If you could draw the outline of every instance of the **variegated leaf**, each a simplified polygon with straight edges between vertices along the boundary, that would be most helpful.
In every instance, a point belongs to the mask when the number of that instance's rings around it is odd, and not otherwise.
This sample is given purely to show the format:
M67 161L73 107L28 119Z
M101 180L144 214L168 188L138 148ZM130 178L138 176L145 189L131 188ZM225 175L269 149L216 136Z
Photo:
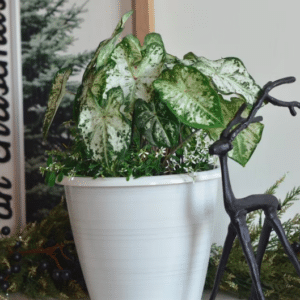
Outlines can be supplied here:
M208 78L195 68L180 64L176 64L172 70L165 70L161 75L161 77L153 82L153 86L159 93L160 97L168 106L181 122L189 126L196 128L203 128L203 129L223 126L223 119L218 94L210 87Z
M153 32L147 34L144 39L144 43L141 49L142 51L146 49L150 44L155 43L159 44L162 48L164 48L164 44L162 38L160 34Z
M73 107L73 119L78 126L78 124L79 115L81 108L82 104L85 103L88 89L89 89L93 82L94 78L95 70L92 68L85 74L85 78L83 79L82 84L78 87L76 95L74 100Z
M122 89L120 87L109 90L107 100L103 103L103 107L100 107L97 100L90 90L88 90L86 100L82 107L79 117L79 123L78 127L88 150L91 152L93 159L103 162L107 167L111 167L114 161L122 156L129 147L131 135L131 124L125 120L120 111L121 103L124 101Z
M97 58L97 70L102 66L106 64L112 52L115 47L115 45L121 34L124 28L124 26L129 17L133 14L133 10L132 10L123 15L122 17L113 33L111 38L101 49Z
M92 89L93 93L100 99L99 94L104 91L105 87L105 83L103 83L104 70L101 69L105 68L106 71L106 65L118 39L123 31L125 23L132 14L134 10L132 10L123 15L123 16L118 23L110 39L105 40L101 42L97 48L93 57L87 67L84 73L81 85L77 92L74 103L73 114L73 118L77 125L78 123L79 114L81 103L85 102L87 95L87 91L91 86L94 80L94 77L96 77ZM96 64L96 70L94 69Z
M77 89L76 95L75 96L73 104L73 120L78 126L78 122L80 110L80 103L84 102L82 101L84 88L83 84L81 84Z
M65 94L66 90L66 84L68 80L68 79L72 72L72 68L65 68L60 70L56 73L56 74L54 79L52 85L48 102L48 104L44 119L43 128L43 136L45 140L46 138L49 130L61 101Z
M239 133L237 137L233 142L233 150L231 150L228 154L228 156L240 164L244 167L250 159L256 148L261 139L263 130L264 129L264 125L260 123L253 123L248 126L248 128Z
M192 66L196 68L200 71L207 76L211 78L218 91L223 94L240 94L246 99L247 103L252 105L256 100L259 93L261 89L255 82L251 75L247 72L246 68L241 60L237 58L231 57L221 59L213 61L202 57L198 57L191 52L190 52L184 56L182 62L183 64Z
M166 105L161 102L154 103L154 102L147 103L139 98L135 104L135 123L138 129L153 146L162 147L171 147L178 144L179 134L179 123L175 116L170 112Z
M192 52L190 52L184 55L182 63L184 63L186 65L192 65L196 63L197 63L199 58Z
M165 50L163 46L159 43L152 43L147 46L146 51L144 55L142 60L137 67L133 69L133 74L136 79L137 83L136 88L136 97L142 99L147 102L149 102L152 94L148 92L152 90L152 82L160 76L162 67L164 63L165 57Z
M233 149L228 154L228 156L243 166L245 166L251 157L261 139L264 125L258 122L259 123L252 123L245 129L239 133L233 142ZM245 99L239 98L231 98L231 101L224 100L220 94L220 102L224 119L224 124L227 124L222 128L216 128L208 130L211 138L215 140L219 139L222 132L234 117L238 110L245 101ZM251 110L248 106L242 114L242 117L247 118ZM233 130L237 125L230 129Z
M125 50L126 48L125 55L127 61L127 64L130 66L138 64L142 59L141 46L138 38L137 38L131 34L130 34L126 36L125 36L121 42L124 48Z
M129 65L127 58L130 56L128 47L121 42L116 47L111 56L111 61L115 64L106 72L106 87L103 96L104 100L106 97L105 93L113 87L120 86L124 93L126 107L125 110L127 113L132 115L136 99L140 98L146 102L150 101L152 90L153 92L152 82L157 79L161 72L165 57L165 51L160 44L154 43L148 45L141 61L136 65Z
M119 22L118 23L112 35L112 36L116 36L120 31L122 32L124 28L124 26L126 22L129 18L134 12L134 10L131 10L129 11L123 15Z
M105 90L106 86L106 72L111 68L112 62L111 62L107 64L94 73L92 81L88 86L92 88L91 89L92 92L96 97L99 103L100 106L101 104L102 96Z
M127 62L127 56L124 48L121 41L116 47L113 52L111 56L111 60L109 61L110 67L105 74L105 89L102 96L105 100L107 97L106 93L112 88L117 87L121 87L123 91L126 105L129 107L130 113L133 109L135 96L136 82L133 76L132 71Z
M92 72L96 64L97 60L97 58L101 50L102 49L109 43L111 39L107 39L102 41L101 41L96 50L91 60L87 66L84 72L82 79L82 83L84 83L87 79L87 78L90 74L91 70Z
M110 39L107 39L103 41L101 41L97 48L93 57L87 67L84 73L83 78L84 82L89 72L95 65L96 63L96 68L98 69L107 62L108 59L110 55L114 48L115 44L119 38L124 28L124 26L129 17L133 14L133 10L131 10L122 16L122 17L118 23Z
M171 55L167 53L166 52L166 57L164 65L162 71L164 71L166 69L172 69L176 64L180 63L180 60L175 56Z
M222 96L223 95L218 94L220 101L224 123L225 124L221 127L217 128L212 128L208 130L211 139L215 140L215 141L219 139L222 132L233 118L238 110L245 101L241 98L231 98L231 101L224 100Z

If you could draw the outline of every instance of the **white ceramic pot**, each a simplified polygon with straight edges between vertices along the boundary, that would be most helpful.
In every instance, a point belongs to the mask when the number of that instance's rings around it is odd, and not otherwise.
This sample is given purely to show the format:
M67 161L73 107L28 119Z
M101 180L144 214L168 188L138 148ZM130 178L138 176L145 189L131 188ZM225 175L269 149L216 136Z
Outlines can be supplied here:
M194 183L192 178L186 174L145 177L127 180L123 178L104 178L96 179L81 177L66 178L61 182L65 187L67 205L76 248L91 300L200 300L203 292L210 252L218 185L220 181L221 173L219 168L212 170L198 173Z

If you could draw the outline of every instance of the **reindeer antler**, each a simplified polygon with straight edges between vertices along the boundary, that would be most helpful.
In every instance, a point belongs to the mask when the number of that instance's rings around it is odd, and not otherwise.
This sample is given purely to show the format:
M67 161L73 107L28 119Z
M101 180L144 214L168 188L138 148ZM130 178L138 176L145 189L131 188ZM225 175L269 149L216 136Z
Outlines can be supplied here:
M236 125L242 122L245 122L246 120L245 118L241 117L241 115L247 106L247 104L245 103L243 103L237 112L235 116L232 120L227 126L225 130L221 133L221 137L226 137L229 135L230 131L231 128ZM259 122L263 120L264 119L260 116L258 116L253 119L251 123Z
M284 107L288 107L292 116L296 116L297 114L294 107L296 107L300 108L300 103L296 101L288 102L282 101L275 98L269 95L268 94L266 100L274 105ZM273 88L278 85L285 83L291 83L296 81L296 78L294 77L288 77L281 80L285 80L285 82L280 82L280 80L278 80L272 83L273 82L270 82L266 84L266 88L269 88L268 84L269 85L273 86L271 87Z
M273 82L271 81L264 86L262 90L262 94L256 102L253 107L249 115L246 119L241 118L242 111L246 108L246 104L244 103L239 110L236 115L234 119L232 120L224 131L224 132L231 142L232 142L239 133L244 129L248 127L250 123L257 122L263 118L259 117L254 118L255 115L260 108L264 100L266 100L275 105L280 106L289 107L291 113L294 117L296 114L294 107L300 108L300 103L295 101L291 102L286 102L278 100L270 96L268 93L275 87L283 84L295 82L295 77L285 77L287 78L280 79ZM241 124L229 133L230 128L239 123Z

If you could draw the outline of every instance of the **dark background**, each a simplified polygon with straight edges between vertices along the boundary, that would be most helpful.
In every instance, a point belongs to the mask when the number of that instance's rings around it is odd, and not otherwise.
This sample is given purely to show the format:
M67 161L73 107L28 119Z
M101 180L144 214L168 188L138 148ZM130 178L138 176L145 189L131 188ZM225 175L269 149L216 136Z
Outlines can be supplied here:
M47 105L48 97L54 75L60 68L72 66L73 72L66 89L75 93L79 82L72 81L72 76L76 76L87 65L92 53L87 51L73 55L67 54L75 39L73 35L74 29L79 28L87 14L86 6L81 4L70 6L67 0L21 0L21 28L22 50L23 94L25 145L26 222L39 222L49 214L50 210L59 203L63 194L63 187L56 185L54 189L49 187L44 183L44 179L39 170L40 166L46 166L47 156L44 150L61 149L63 143L67 145L70 143L70 137L61 124L71 118L73 95L68 94L64 97L55 117L46 142L42 138L42 130L43 120Z

